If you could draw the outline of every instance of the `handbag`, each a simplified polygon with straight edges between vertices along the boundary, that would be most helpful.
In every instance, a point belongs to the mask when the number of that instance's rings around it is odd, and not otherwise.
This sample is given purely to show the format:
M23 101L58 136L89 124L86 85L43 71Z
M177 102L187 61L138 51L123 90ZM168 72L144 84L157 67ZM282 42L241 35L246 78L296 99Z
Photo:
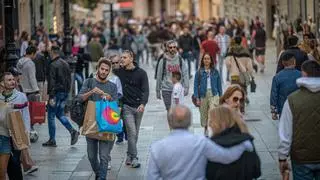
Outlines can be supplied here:
M123 123L120 117L120 110L117 102L115 101L111 101L99 100L101 101L96 101L96 119L98 127L98 132L106 132L115 133L117 134L122 132L123 130Z
M239 72L239 83L243 85L248 86L250 83L250 75L247 71L245 72L241 71L241 69L235 56L233 56L234 59L238 68Z
M198 78L198 88L197 86L198 90L198 96L200 99L200 86L201 74L199 69L198 71L198 75L199 73ZM192 102L196 107L200 107L197 103L197 99L194 94L190 97L192 98Z
M256 92L256 84L254 78L252 77L250 84L250 88L251 92Z
M20 111L14 111L9 113L9 132L13 142L14 148L14 149L19 150L27 149L29 147L30 143L28 135L28 133L26 130L23 119L22 120L22 115Z
M29 103L29 107L30 117L31 125L38 123L40 124L45 123L46 117L46 106L45 102L30 101Z

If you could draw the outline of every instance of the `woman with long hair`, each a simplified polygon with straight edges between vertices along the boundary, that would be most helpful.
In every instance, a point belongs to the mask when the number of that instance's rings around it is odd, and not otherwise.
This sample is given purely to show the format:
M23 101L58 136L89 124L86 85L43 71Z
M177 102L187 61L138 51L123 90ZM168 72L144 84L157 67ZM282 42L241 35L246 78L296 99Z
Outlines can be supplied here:
M210 55L209 53L204 53L201 60L200 65L200 69L196 72L194 80L194 96L197 100L197 105L199 106L200 112L201 126L205 128L204 129L205 134L207 134L207 129L208 113L210 109L215 107L218 106L219 102L219 98L222 94L222 89L221 80L219 72L215 69L215 65L214 60Z
M242 121L238 114L231 109L224 106L220 106L215 108L210 111L211 117L208 123L208 129L211 140L215 142L215 143L224 147L231 147L239 144L247 140L253 141L253 137L249 133L248 129L244 121ZM260 160L256 152L255 151L249 152L245 151L239 159L231 164L225 165L218 163L212 162L208 162L206 170L206 178L209 180L214 180L218 179L225 180L233 179L242 180L250 180L258 178L261 175ZM253 148L254 146L253 142L252 144Z
M241 114L244 112L245 106L245 99L246 97L245 92L241 86L236 84L234 84L229 86L221 97L220 96L219 104L226 107L233 109L240 114Z
M21 45L20 48L20 57L23 57L25 54L27 47L28 49L29 43L29 36L28 32L24 31L21 33L20 40Z

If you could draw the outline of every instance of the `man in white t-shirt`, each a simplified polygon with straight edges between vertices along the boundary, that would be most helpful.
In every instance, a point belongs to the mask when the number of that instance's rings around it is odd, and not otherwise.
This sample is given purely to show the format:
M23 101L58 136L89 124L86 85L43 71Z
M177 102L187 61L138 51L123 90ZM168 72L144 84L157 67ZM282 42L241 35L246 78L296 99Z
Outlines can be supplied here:
M172 77L173 89L171 99L171 107L173 107L179 104L183 104L184 96L184 88L180 82L181 78L181 73L178 71L174 72L172 72Z

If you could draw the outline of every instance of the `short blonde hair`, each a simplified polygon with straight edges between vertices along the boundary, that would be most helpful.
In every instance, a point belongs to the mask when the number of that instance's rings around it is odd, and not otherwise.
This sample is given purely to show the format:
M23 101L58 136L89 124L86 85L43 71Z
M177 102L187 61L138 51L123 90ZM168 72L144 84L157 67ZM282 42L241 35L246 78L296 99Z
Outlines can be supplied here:
M249 133L248 129L246 125L237 112L227 107L223 106L219 106L216 108L214 108L210 110L210 118L208 124L208 126L212 128L213 130L213 135L216 135L220 133L225 130L225 129L230 128L236 125L240 130L243 133Z

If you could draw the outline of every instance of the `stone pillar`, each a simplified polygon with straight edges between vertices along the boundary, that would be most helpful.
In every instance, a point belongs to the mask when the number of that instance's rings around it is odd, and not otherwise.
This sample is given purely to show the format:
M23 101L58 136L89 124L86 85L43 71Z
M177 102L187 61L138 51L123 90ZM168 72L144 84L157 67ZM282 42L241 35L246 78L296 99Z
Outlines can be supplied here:
M141 18L145 18L148 17L149 13L149 11L148 0L134 0L133 3L133 15L136 19L137 17Z
M159 0L153 0L153 11L155 12L151 12L154 17L160 17L161 15L161 1Z
M20 35L22 31L27 31L30 35L31 33L31 22L30 11L29 0L20 0L18 6L19 10L18 8L19 23L19 27Z

